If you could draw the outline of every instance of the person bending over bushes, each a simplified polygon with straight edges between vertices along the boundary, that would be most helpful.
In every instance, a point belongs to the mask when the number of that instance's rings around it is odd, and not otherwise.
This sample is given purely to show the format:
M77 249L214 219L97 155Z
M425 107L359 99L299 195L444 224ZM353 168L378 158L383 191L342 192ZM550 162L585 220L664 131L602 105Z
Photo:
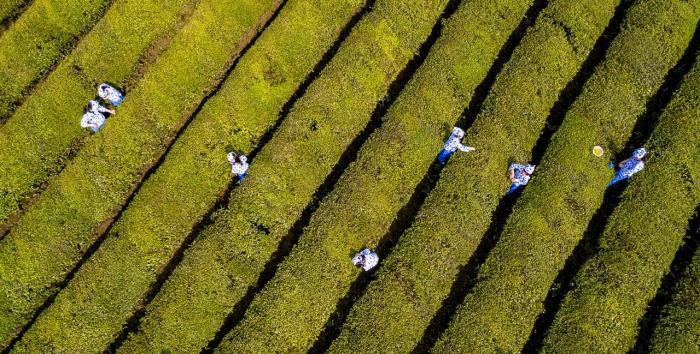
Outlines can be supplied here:
M535 165L527 164L518 164L514 163L509 166L508 170L510 179L512 183L511 186L505 195L509 195L521 189L526 185L527 185L535 169Z
M475 148L463 145L462 145L461 141L465 134L464 130L458 127L454 127L452 131L450 136L445 143L443 149L439 153L437 159L441 165L445 165L450 156L458 149L465 152L474 151Z
M645 166L643 159L647 153L644 148L639 148L634 150L632 156L629 158L620 162L618 165L619 169L614 177L609 184L609 187L621 181L625 180L629 178L633 175L641 171Z
M104 124L106 120L104 113L116 114L114 110L110 110L99 104L101 103L94 100L90 100L84 109L83 114L81 121L81 127L86 128L90 128L95 134L101 129Z

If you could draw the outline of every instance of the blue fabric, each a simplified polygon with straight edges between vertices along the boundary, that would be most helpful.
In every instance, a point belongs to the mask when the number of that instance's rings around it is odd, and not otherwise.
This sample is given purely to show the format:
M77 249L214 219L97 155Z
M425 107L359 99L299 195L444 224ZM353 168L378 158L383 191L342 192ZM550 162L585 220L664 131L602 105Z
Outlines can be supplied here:
M123 99L123 95L120 95L119 99L115 101L111 101L112 105L116 108L117 107L122 103Z
M615 184L628 178L630 176L626 176L623 170L621 170L617 172L615 176L611 181L608 186L611 186Z
M451 151L444 149L442 149L438 155L437 158L439 162L443 165L446 164L447 161L452 154L454 154L455 151Z
M237 175L238 179L237 183L239 183L240 184L244 179L247 175L247 173L242 173L244 174L239 174Z
M520 185L513 183L510 187L508 191L507 190L506 195L509 195L521 189L525 185Z

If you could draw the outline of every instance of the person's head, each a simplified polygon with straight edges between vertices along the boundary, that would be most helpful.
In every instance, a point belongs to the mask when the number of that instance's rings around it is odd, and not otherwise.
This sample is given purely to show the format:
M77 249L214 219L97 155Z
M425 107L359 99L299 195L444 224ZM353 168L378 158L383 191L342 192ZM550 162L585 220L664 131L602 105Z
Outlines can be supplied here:
M361 254L357 254L352 258L352 262L355 266L360 268L364 265L365 261L365 256Z
M646 156L647 152L645 149L646 148L639 148L633 151L633 157L638 160L641 160Z
M234 152L229 152L227 155L227 160L232 163L236 161L238 157Z
M453 134L456 136L461 139L462 138L466 135L465 134L464 130L458 127L454 127L452 131L452 135Z
M94 110L96 109L95 104L95 102L91 100L91 101L88 102L84 108L83 112L84 114Z
M524 170L528 175L532 175L533 174L535 169L535 165L527 164Z

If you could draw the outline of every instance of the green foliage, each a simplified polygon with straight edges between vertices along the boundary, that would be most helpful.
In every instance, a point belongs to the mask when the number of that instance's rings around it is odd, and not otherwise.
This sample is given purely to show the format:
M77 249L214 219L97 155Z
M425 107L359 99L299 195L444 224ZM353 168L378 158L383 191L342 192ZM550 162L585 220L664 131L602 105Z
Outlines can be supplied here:
M332 60L297 103L270 141L253 161L248 177L231 195L229 207L215 215L213 224L205 229L185 254L184 258L148 308L140 330L122 348L123 352L155 351L192 352L204 347L219 329L232 308L256 282L267 263L313 196L353 140L367 124L377 104L385 95L390 85L416 52L431 30L446 3L442 0L408 2L400 0L378 0L371 11L355 27ZM273 352L274 348L260 348L261 352Z
M69 51L73 43L97 21L104 10L109 4L109 0L74 0L67 4L63 1L55 0L36 0L11 27L0 36L0 120L6 118L11 112L15 106L27 92L30 86L38 80Z
M650 151L649 163L643 172L633 177L618 206L612 214L600 239L600 250L586 262L574 280L575 286L564 300L545 342L545 349L554 353L559 348L586 348L595 352L627 352L634 345L638 322L659 286L685 236L688 222L700 200L700 160L696 157L700 148L700 77L700 62L696 64L662 116L647 146Z
M700 353L700 249L696 249L694 256L688 268L685 272L674 292L673 299L664 309L659 323L655 329L652 339L651 353L675 354Z
M220 348L224 352L260 352L264 347L279 352L307 350L318 336L327 320L360 272L350 262L351 255L364 247L374 247L387 232L397 213L408 201L439 150L445 137L471 99L472 92L483 79L510 32L516 27L531 2L506 0L488 3L466 2L449 20L441 38L432 49L430 55L384 118L382 127L370 137L329 196L323 201L291 253L279 267L270 283L254 299L244 319L224 340ZM373 323L391 321L391 316L376 314L369 322ZM384 346L369 348L355 346L352 350L363 352L390 347ZM489 35L475 34L481 31Z
M272 0L200 1L190 20L176 36L171 45L151 67L139 84L127 97L116 116L110 118L106 126L94 139L90 139L60 175L51 180L47 188L8 235L0 243L0 312L7 314L0 319L0 342L5 343L29 318L34 310L54 291L56 286L83 255L94 239L103 222L114 215L145 172L159 157L176 132L221 77L231 59L250 38L255 29L270 16L279 2ZM50 351L52 343L37 343L38 347Z
M509 183L506 177L507 165L513 161L526 161L552 108L568 81L573 78L612 16L619 1L586 0L582 1L553 0L529 30L498 77L478 116L464 139L467 143L476 147L476 153L455 155L442 172L440 180L421 208L411 228L402 236L362 298L354 305L339 337L334 343L331 352L370 351L374 348L390 348L399 352L409 352L414 348L450 291L456 275L475 250L491 221L492 214ZM529 3L523 2L517 12L513 11L514 20L509 26L514 27ZM469 12L483 13L479 8Z
M282 107L310 72L354 13L360 9L363 2L359 0L342 1L326 0L313 2L293 0L288 2L275 20L242 58L221 89L203 108L194 121L178 139L161 166L142 186L134 199L111 230L109 237L25 335L19 346L39 351L48 342L55 351L86 352L105 347L139 306L153 282L192 228L212 206L224 191L230 179L230 171L225 156L230 149L248 152L259 143L262 134L274 124ZM146 344L139 344L139 350L147 351Z
M174 0L165 2L153 0L119 0L61 63L32 93L0 129L0 219L0 223L19 209L19 204L34 193L42 183L62 169L71 155L78 150L87 134L80 126L82 110L88 100L96 96L96 84L107 81L123 87L146 54L150 45L171 30L178 19L178 11L192 0Z
M14 16L22 10L25 4L32 0L3 0L0 4L0 23L9 19Z
M641 0L631 7L618 37L612 44L605 61L589 80L550 143L542 164L516 204L499 240L480 270L477 283L457 311L450 326L434 348L436 352L463 352L477 347L486 352L513 352L522 350L552 282L578 242L594 212L601 204L604 192L613 172L607 168L607 162L590 154L591 146L602 145L612 152L618 152L629 136L637 117L644 111L646 101L660 85L667 72L679 59L692 36L700 14L699 1Z

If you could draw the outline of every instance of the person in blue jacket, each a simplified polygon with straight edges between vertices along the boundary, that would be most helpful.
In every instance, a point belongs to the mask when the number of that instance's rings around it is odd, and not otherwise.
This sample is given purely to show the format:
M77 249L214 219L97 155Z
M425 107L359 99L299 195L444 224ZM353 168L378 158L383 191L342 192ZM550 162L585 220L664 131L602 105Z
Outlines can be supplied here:
M611 186L621 181L625 180L629 178L633 175L641 171L645 166L643 159L646 156L647 152L644 148L639 148L634 150L632 156L629 158L620 162L617 166L619 168L614 178L610 181L609 186Z

